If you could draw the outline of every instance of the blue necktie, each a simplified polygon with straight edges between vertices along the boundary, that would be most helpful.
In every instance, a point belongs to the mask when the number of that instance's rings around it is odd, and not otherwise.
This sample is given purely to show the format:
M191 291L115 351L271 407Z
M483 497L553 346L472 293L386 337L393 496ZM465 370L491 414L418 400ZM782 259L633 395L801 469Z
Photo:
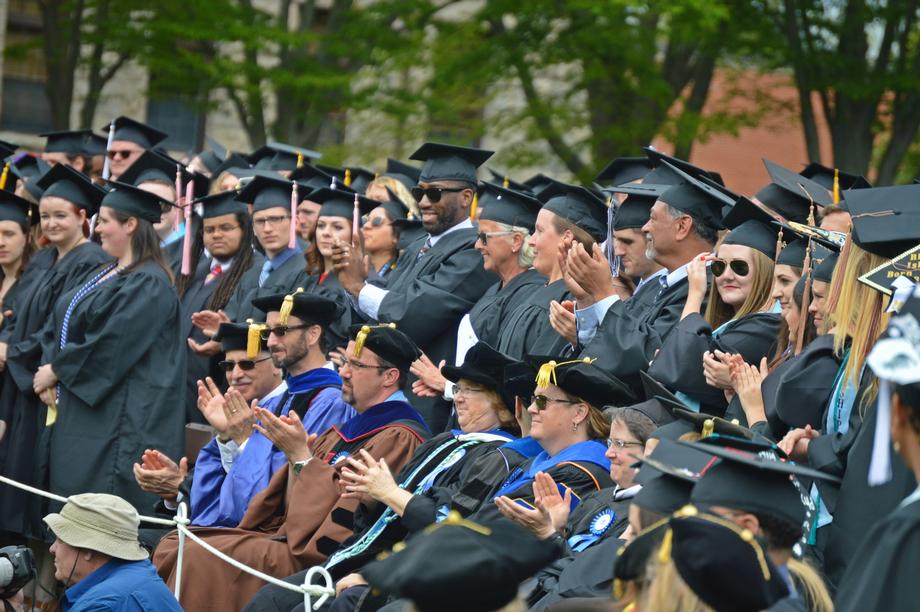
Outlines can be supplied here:
M270 275L272 271L272 264L270 260L266 259L262 266L259 278L259 286L262 287L265 283Z
M663 294L668 288L668 284L666 275L658 277L660 288L656 296L655 300L656 302L661 298Z

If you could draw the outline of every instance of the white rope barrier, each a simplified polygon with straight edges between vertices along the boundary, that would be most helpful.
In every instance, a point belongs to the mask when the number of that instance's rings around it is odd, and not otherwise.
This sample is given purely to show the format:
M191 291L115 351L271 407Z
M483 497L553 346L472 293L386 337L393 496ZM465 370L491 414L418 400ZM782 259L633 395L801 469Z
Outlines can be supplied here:
M245 565L207 543L192 532L189 528L188 510L186 502L180 502L174 520L140 515L140 521L173 527L177 529L179 541L174 594L178 601L180 595L184 549L186 538L195 542L210 554L246 573L256 577L268 583L288 590L303 593L305 609L318 610L328 598L334 596L335 592L332 579L327 570L321 566L313 566L307 571L303 583L298 585L287 582ZM0 482L21 490L65 504L68 498L30 486L0 475ZM318 573L325 585L311 583ZM316 604L311 604L313 596L318 597Z

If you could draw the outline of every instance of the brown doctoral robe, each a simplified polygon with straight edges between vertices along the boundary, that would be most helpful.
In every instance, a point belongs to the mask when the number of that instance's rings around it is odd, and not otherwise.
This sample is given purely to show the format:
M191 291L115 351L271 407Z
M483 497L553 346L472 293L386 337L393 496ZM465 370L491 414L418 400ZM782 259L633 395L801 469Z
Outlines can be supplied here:
M367 425L357 434L348 430L348 424L330 429L319 438L314 447L315 458L305 465L297 477L288 469L278 470L265 489L255 497L237 528L197 528L193 531L213 546L246 565L278 578L284 578L310 566L319 564L347 538L353 534L353 515L360 501L340 497L339 472L344 463L335 461L345 454L354 454L362 448L377 459L384 458L394 474L410 459L415 449L424 441L426 430L419 415L418 420L402 419ZM198 611L214 610L227 611L241 610L265 582L218 559L195 543L187 540L185 545L180 603L184 609ZM174 588L178 541L177 532L172 532L159 543L152 560L161 577ZM372 408L369 412L398 402L386 402ZM368 412L355 418L367 417Z

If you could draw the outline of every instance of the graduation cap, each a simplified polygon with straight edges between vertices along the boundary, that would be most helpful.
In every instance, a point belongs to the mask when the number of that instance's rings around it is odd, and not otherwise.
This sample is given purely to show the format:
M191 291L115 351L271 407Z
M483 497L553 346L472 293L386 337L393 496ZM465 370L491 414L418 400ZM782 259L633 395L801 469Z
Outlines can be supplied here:
M812 273L812 277L813 281L817 281L830 283L840 254L831 251L821 262L814 266Z
M387 200L379 203L378 207L382 207L391 221L409 218L411 212L404 202L388 187L385 188L388 198Z
M248 214L248 209L247 205L237 199L238 192L235 190L227 190L195 199L192 204L201 206L202 214L202 218L207 219L226 215L243 213Z
M669 522L672 538L664 537L669 547L663 543L659 553L662 557L668 552L680 577L691 591L707 606L721 612L755 610L766 610L789 595L789 589L783 576L770 559L764 543L750 532L721 517L701 514L690 507L672 517Z
M305 187L304 193L308 194L314 190L331 187L334 177L330 174L316 166L309 164L305 164L291 172L289 178L298 182L301 186ZM353 191L338 181L335 188L349 191Z
M279 293L261 296L252 300L253 306L265 313L280 312L279 325L288 325L288 317L292 315L300 319L305 324L327 327L337 318L339 311L338 305L335 301L316 295L304 293L303 288L298 288L290 294Z
M517 192L521 192L530 195L534 195L530 187L524 183L513 180L508 175L499 173L492 169L488 168L489 173L491 174L493 183L501 185L503 188L512 190Z
M657 199L656 197L643 196L639 195L628 195L624 201L619 205L614 216L613 225L613 230L634 229L640 229L649 221L651 209Z
M391 221L392 225L399 232L398 249L403 250L407 248L414 242L427 234L420 219L404 218L398 218Z
M477 168L493 155L495 151L431 142L426 142L411 155L410 159L425 162L420 172L419 183L427 183L443 180L449 180L466 182L474 185L477 184Z
M643 147L649 160L653 166L657 167L663 164L668 164L678 169L684 173L698 179L701 177L705 177L720 185L724 185L724 181L718 172L710 171L705 170L686 161L666 154L650 146Z
M558 183L540 192L538 199L544 203L543 208L570 222L588 233L593 239L599 243L607 240L607 203L594 192L584 187L580 186Z
M345 218L352 222L354 216L354 204L357 200L359 211L359 218L367 214L379 205L379 202L353 192L325 187L314 191L309 194L309 200L321 204L318 216L329 216Z
M737 245L746 246L762 253L772 260L777 257L778 232L769 224L756 219L749 219L734 227L724 239L721 244L726 245Z
M685 182L672 186L657 198L674 208L694 216L713 229L722 229L722 210L724 206L732 206L738 198L732 198L720 190L689 175L684 173ZM679 168L673 167L676 172L682 172Z
M663 539L668 530L668 519L662 519L645 528L637 534L633 540L619 549L613 568L613 595L618 601L625 596L625 583L640 581L646 577L650 559L659 551Z
M83 144L84 150L84 154L90 157L102 156L106 155L107 149L107 139L104 137L91 132L85 136Z
M253 207L253 212L275 208L290 209L292 186L293 182L274 173L257 173L239 192L236 198L242 202L251 203Z
M363 168L357 167L346 167L342 168L326 165L316 164L316 167L336 179L337 184L348 188L353 191L363 194L366 192L368 186L377 176L375 173Z
M535 382L536 370L529 364L522 361L514 361L505 367L503 374L503 388L510 394L529 402L532 397L537 384Z
M149 181L159 181L174 185L176 180L177 167L181 172L182 183L186 184L191 180L193 175L178 161L169 156L153 150L147 150L123 173L119 177L119 182L136 186Z
M560 553L552 541L539 539L517 525L504 519L478 524L462 518L453 510L444 521L431 526L405 543L395 547L391 555L363 566L361 573L372 588L397 597L410 599L421 612L451 612L500 609L516 597L520 583L554 560Z
M10 164L10 172L15 175L18 179L23 180L31 179L46 174L51 168L51 164L43 160L39 157L28 154L22 154L9 162Z
M558 182L542 173L539 173L522 182L522 184L528 187L532 191L535 196L539 196L541 192L550 186L555 184Z
M551 384L557 386L567 393L581 399L599 410L607 405L623 406L635 403L636 397L630 388L624 383L595 365L589 358L557 362L555 358L546 356L527 355L527 361L537 370L536 383L537 387L545 388Z
M917 204L920 200L920 185L902 185L855 190L848 194L847 204L852 220L852 239L856 245L869 252L891 260L920 243L920 208Z
M354 325L349 328L349 333L355 340L353 356L358 359L365 347L376 354L383 360L393 365L401 371L408 371L412 363L421 356L421 351L409 336L397 329L395 323L376 325Z
M479 203L481 210L479 219L492 221L518 227L526 228L533 234L536 217L543 204L528 192L523 192L505 188L494 183L484 182L480 186L481 192Z
M57 164L36 180L36 185L43 190L42 197L59 197L87 211L88 216L96 213L106 193L103 189L92 183L87 176L64 164ZM160 217L160 212L158 207L157 221Z
M216 177L215 171L226 160L228 153L226 148L212 137L208 136L206 142L209 148L199 153L198 157L209 172Z
M914 247L859 277L859 281L886 295L891 296L894 292L891 284L898 278L904 277L914 284L920 283L920 244Z
M462 365L458 366L445 365L441 369L442 375L451 382L456 383L461 379L465 379L479 383L499 393L510 410L514 411L514 394L506 391L504 384L505 369L516 361L497 351L484 342L480 341L473 345L467 352Z
M9 141L0 140L0 158L6 159L14 153L20 148L20 145Z
M49 132L39 134L39 136L46 139L46 143L44 149L45 153L62 153L73 156L76 155L89 155L87 144L94 135L93 131L89 129L83 129L81 130L73 130Z
M802 525L806 518L807 512L799 490L791 480L792 476L839 483L839 478L793 462L779 460L768 453L751 453L735 448L680 441L678 443L718 457L722 460L712 467L700 478L691 495L691 503L698 506L718 506L758 514L762 513L786 520L790 525Z
M149 149L167 138L167 134L151 126L128 117L124 116L120 116L113 121L114 125L114 134L112 139L115 141L127 141L135 143L145 149ZM110 125L105 125L101 129L107 132L110 130Z
M769 208L781 215L784 219L800 222L807 222L813 210L812 205L827 206L834 204L829 191L819 184L791 171L764 158L763 162L771 178L771 182L755 194L755 198Z
M644 178L653 168L653 163L649 157L621 157L613 160L604 167L593 180L601 185L608 186L622 185Z
M321 153L311 150L282 143L272 142L259 148L247 157L248 162L257 169L277 171L291 171L296 169L298 165L310 160L315 160L321 158Z
M0 190L0 221L13 221L27 228L38 222L39 218L39 213L37 205L6 190Z
M238 153L233 152L219 165L211 172L214 179L218 178L223 172L228 172L239 178L251 175L252 169L251 165L245 157Z
M675 417L654 397L645 401L627 406L627 408L638 411L648 418L657 426L661 426L675 421Z
M689 503L692 489L703 473L717 461L712 455L679 445L670 440L662 440L649 455L637 458L638 462L630 467L641 467L635 478L636 482L642 485L642 489L635 496L633 502L645 509L668 516Z
M221 323L216 334L213 339L220 342L222 350L226 352L237 350L246 350L248 358L253 359L264 349L260 334L266 327L264 324L253 323L250 318L246 323Z
M814 181L833 193L836 182L838 190L843 190L871 188L872 186L864 176L843 172L838 169L828 167L816 162L810 162L799 174Z
M109 181L108 185L110 189L102 199L100 206L106 206L153 223L157 223L161 220L163 204L173 205L173 203L166 200L154 193L138 188L133 185L116 181Z
M395 179L404 185L408 191L417 185L420 174L420 169L414 166L392 158L388 158L384 176L388 176Z

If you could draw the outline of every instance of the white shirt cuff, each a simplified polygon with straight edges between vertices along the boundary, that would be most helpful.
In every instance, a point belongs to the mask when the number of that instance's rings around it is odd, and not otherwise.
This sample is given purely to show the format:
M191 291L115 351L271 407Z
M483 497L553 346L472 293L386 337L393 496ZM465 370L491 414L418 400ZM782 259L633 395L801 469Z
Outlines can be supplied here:
M239 445L232 439L225 443L217 439L216 441L220 452L221 460L221 464L225 472L229 473L230 470L236 458L242 451L248 439L241 445Z
M358 297L358 305L360 310L371 318L377 320L380 305L384 298L388 293L388 291L379 287L369 284L365 284L361 290Z
M576 309L575 313L578 333L578 340L581 345L586 345L593 338L596 333L597 328L611 306L620 299L618 295L614 294L595 303L584 309Z

